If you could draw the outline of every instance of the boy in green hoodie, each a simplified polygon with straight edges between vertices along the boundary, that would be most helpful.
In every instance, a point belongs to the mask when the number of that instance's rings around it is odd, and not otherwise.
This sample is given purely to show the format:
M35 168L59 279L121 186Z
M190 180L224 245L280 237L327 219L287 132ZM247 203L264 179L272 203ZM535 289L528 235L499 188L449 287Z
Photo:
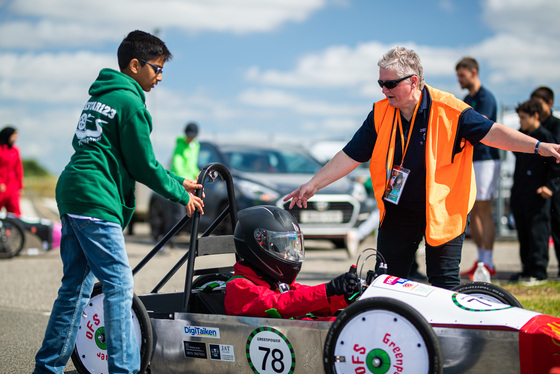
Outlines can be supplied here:
M49 319L42 347L36 355L35 373L61 373L73 351L83 309L88 301L96 278L102 283L104 296L104 317L109 373L137 373L140 369L140 355L131 317L133 290L132 272L128 260L122 231L130 221L135 206L134 189L137 180L170 200L185 205L190 216L197 209L203 214L203 201L192 193L202 187L194 181L185 179L165 170L155 158L150 138L152 127L151 117L145 106L145 92L149 92L162 78L163 64L173 56L159 38L141 31L133 31L123 40L118 50L119 71L104 68L89 90L90 98L83 108L72 142L74 153L58 180L56 191L56 198L62 223L62 234L60 252L64 267L64 276Z

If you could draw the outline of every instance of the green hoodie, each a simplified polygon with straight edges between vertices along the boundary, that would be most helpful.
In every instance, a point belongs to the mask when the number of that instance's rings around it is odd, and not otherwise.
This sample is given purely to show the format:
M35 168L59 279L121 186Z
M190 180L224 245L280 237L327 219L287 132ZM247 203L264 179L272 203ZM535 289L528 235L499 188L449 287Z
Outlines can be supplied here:
M124 229L131 219L135 206L134 190L136 181L144 184L156 192L172 201L186 205L190 197L182 185L184 179L168 171L156 160L150 139L152 128L151 117L145 106L145 95L140 85L126 74L110 69L103 69L88 91L91 97L82 111L72 143L75 152L59 178L56 189L56 198L60 215L73 214L93 217L120 224Z
M196 180L200 171L198 167L198 156L200 148L200 145L198 141L194 139L189 143L186 142L185 136L181 136L176 139L176 146L172 158L170 170L177 175L190 180Z

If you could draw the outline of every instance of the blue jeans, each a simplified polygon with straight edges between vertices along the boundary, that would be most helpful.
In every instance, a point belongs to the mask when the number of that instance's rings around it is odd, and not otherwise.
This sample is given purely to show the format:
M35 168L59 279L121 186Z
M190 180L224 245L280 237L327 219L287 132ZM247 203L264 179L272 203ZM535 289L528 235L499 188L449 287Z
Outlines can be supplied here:
M415 259L416 252L425 234L426 226L425 217L407 217L387 214L378 232L378 250L387 262L389 274L403 278L409 278L411 267ZM465 232L441 246L431 246L426 243L426 269L429 283L435 286L450 289L460 284L460 266L462 249L465 236ZM469 215L466 226L468 227Z
M133 278L127 255L121 226L115 223L74 218L64 215L62 219L62 234L60 250L64 273L61 286L54 304L45 334L42 347L36 355L35 373L62 373L73 351L83 310L90 297L96 278L102 283L104 298L103 309L104 313L109 373L138 373L140 366L140 354L132 322Z

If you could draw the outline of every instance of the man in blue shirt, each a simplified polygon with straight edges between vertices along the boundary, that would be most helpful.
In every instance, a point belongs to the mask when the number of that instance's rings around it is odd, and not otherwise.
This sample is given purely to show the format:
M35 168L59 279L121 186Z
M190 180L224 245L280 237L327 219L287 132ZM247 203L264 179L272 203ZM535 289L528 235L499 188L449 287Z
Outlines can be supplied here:
M467 276L472 280L478 263L482 261L491 275L495 275L496 271L492 258L495 235L495 226L492 213L492 198L497 190L500 167L500 155L498 149L480 143L474 146L473 165L475 172L477 191L476 201L471 212L470 234L478 249L478 259L471 268L460 275ZM497 106L495 98L489 90L482 86L479 77L479 64L474 58L464 57L456 64L456 74L461 88L469 90L468 94L463 100L479 113L492 121L497 121Z

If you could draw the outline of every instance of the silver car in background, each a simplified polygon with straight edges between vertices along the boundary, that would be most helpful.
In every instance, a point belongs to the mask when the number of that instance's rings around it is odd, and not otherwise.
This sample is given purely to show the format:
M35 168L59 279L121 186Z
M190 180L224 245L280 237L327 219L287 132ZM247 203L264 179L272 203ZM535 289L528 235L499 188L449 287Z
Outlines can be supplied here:
M203 167L213 162L223 163L230 171L234 182L237 207L239 210L252 206L265 204L274 205L287 209L290 202L282 202L285 196L307 181L321 168L322 164L300 147L284 145L262 144L220 143L200 141L199 166ZM346 248L346 233L367 219L375 206L375 200L367 194L363 184L346 177L320 190L309 202L307 210L295 207L290 210L300 224L306 239L328 239L338 248ZM225 183L216 182L205 186L205 213L201 218L200 225L202 229L213 221L227 202ZM222 231L227 232L231 224L224 222Z

